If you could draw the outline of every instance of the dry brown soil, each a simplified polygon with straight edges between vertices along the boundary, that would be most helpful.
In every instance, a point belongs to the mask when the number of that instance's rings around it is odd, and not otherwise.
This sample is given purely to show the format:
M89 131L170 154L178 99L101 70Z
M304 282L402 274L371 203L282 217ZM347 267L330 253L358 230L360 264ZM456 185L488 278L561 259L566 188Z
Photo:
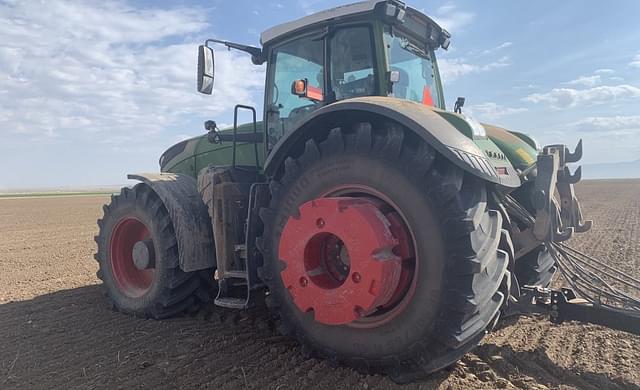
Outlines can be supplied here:
M437 374L425 382L398 387L385 376L363 376L347 368L333 368L323 361L304 359L294 341L278 336L270 326L267 313L259 309L244 314L214 308L207 314L161 321L136 319L111 311L95 276L96 264L93 259L95 222L107 197L0 199L0 389L148 388L333 389L339 388L372 389L411 389L546 388L583 389L640 388L640 337L591 325L574 324L553 325L540 318L524 318L486 337L480 346L451 369ZM595 221L594 230L573 240L572 244L640 277L640 181L594 181L581 184L578 190L586 214Z

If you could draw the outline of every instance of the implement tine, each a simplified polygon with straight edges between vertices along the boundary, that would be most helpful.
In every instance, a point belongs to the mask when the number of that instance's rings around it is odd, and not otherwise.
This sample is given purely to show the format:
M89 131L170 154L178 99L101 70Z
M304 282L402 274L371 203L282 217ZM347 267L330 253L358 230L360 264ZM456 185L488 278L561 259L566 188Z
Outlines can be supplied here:
M580 139L576 147L574 152L572 153L567 149L565 149L565 162L568 163L573 163L578 161L582 158L583 152L583 146L582 139Z

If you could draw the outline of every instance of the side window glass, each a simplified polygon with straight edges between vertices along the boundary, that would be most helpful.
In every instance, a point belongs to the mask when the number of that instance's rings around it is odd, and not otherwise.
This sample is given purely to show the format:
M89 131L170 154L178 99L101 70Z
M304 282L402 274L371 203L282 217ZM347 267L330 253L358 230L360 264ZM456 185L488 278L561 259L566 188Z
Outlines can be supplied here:
M369 27L357 27L339 29L333 36L330 43L331 70L331 85L337 100L360 96L373 95L375 91L375 85L373 51Z
M393 96L397 98L410 100L432 106L439 101L439 91L437 87L434 63L432 62L433 53L422 50L411 44L409 40L399 35L395 35L391 28L386 28L384 35L384 40L387 53L388 64L390 70L398 72L399 77L397 82L393 84Z
M324 77L324 59L323 40L310 37L300 39L283 45L275 49L273 53L273 61L275 65L273 90L271 91L272 103L269 109L269 124L270 144L274 143L291 129L295 122L314 111L322 102L299 97L292 93L292 85L295 80L306 79L308 83L309 89L314 89L323 95Z

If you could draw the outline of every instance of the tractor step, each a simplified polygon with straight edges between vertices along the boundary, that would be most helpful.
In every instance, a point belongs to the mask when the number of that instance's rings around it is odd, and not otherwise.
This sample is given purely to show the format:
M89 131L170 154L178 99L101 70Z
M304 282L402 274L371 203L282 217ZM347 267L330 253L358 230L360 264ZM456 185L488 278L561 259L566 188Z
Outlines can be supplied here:
M215 305L227 308L236 309L243 309L248 308L248 301L242 298L224 297L219 297L214 300Z
M248 258L247 257L247 248L246 244L238 244L240 245L235 245L235 251L239 258L244 259Z
M219 288L217 298L213 301L216 305L229 308L243 309L253 306L255 295L251 292L263 286L257 275L257 268L262 264L262 259L255 245L258 229L258 212L268 199L268 186L264 183L254 183L247 187L246 199L243 191L235 191L234 186L238 187L247 183L225 182L220 174L221 181L212 180L214 184L214 197L221 191L228 190L221 196L229 207L224 207L214 216L220 220L212 220L214 226L219 226L218 236L222 237L219 241L227 244L217 248L218 272L217 276ZM243 224L244 230L241 235L236 234ZM237 197L236 202L231 202L231 193ZM241 226L237 221L242 221L243 215L246 218ZM242 204L241 208L230 207ZM232 227L225 231L224 227Z
M247 278L248 275L246 271L236 270L226 270L222 276L222 277L226 279L227 278L248 279Z

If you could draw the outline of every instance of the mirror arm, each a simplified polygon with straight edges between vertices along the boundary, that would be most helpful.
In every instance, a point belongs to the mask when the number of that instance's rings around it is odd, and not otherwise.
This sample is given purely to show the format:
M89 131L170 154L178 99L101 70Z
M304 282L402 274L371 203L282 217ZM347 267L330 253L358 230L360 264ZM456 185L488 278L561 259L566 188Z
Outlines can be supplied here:
M253 60L254 64L258 65L264 63L263 52L260 48L252 46L236 43L228 41L213 39L208 39L204 42L207 47L210 42L214 43L218 43L224 45L229 49L231 48L245 52L251 55Z

